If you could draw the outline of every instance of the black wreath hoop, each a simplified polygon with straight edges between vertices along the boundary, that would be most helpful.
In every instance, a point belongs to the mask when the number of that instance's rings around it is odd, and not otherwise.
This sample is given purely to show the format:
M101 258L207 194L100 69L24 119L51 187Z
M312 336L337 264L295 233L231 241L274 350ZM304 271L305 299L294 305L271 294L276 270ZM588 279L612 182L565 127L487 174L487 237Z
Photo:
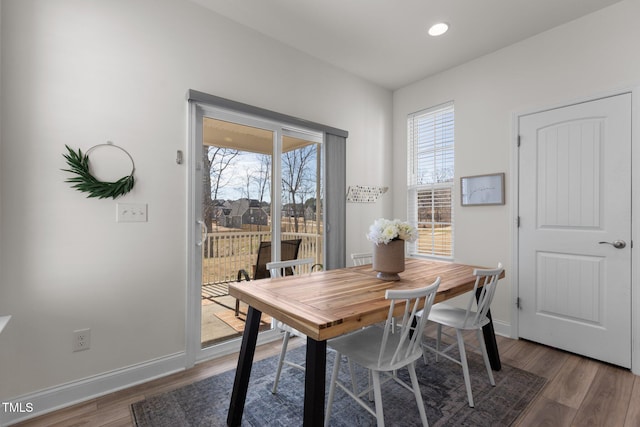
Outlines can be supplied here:
M98 199L110 198L114 199L131 191L135 182L134 178L135 164L130 154L121 147L109 142L104 144L99 144L90 148L84 155L80 149L76 152L66 145L68 153L63 155L67 162L69 169L63 169L63 171L78 175L68 179L64 182L75 184L71 186L79 191L88 193L88 198L100 198ZM101 146L108 146L120 149L128 156L132 163L132 170L130 175L121 178L114 182L105 182L97 179L90 173L88 154L94 149Z

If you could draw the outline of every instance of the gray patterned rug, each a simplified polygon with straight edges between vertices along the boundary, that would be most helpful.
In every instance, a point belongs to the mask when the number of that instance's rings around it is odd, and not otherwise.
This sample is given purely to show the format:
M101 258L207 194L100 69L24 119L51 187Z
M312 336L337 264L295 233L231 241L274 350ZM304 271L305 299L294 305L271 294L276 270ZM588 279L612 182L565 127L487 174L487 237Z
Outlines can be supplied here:
M546 379L504 364L501 371L494 373L496 386L491 388L481 357L473 353L468 356L475 404L475 408L468 407L461 367L443 359L436 363L433 359L426 365L420 360L415 364L430 426L510 426L543 387ZM225 426L235 370L232 370L184 387L152 397L132 405L133 416L138 427L168 427ZM254 363L244 413L242 425L255 427L270 426L302 426L304 372L284 365L277 395L271 393L277 359L273 357ZM383 385L383 405L386 424L390 426L421 426L417 407L413 394L392 381ZM375 426L375 419L338 388L332 411L331 426ZM304 361L305 348L301 347L288 352L288 358L300 362ZM327 391L335 353L330 350L327 355ZM341 377L345 380L349 379L346 363L342 363ZM407 370L403 369L397 374L410 383ZM363 386L367 381L365 375L359 375Z

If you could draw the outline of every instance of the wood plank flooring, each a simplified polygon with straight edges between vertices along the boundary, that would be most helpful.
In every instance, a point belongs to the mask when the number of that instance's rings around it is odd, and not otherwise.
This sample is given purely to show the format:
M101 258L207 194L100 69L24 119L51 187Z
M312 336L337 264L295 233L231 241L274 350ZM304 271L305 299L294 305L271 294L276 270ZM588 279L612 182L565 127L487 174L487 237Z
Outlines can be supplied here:
M547 378L547 384L514 425L519 427L540 426L564 427L569 426L582 427L586 426L627 427L640 426L640 376L633 375L630 371L526 341L497 337L502 362ZM200 364L191 369L121 391L17 424L22 427L51 427L102 426L109 427L134 426L129 405L148 396L177 388L236 367L237 353ZM280 345L278 341L258 347L256 354L256 360L279 354ZM289 346L301 345L303 341L296 339Z

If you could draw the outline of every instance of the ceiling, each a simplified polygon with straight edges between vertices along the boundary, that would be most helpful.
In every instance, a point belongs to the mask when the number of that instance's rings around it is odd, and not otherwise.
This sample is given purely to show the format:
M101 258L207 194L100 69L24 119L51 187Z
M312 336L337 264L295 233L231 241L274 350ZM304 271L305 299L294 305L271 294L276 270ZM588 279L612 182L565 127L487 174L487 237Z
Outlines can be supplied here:
M220 120L208 117L205 117L203 121L203 145L234 149L235 150L264 154L273 154L273 131ZM309 140L302 139L287 135L283 135L282 142L282 152L286 152L294 150L314 143Z
M385 88L394 90L497 50L615 3L621 0L268 0L192 0L234 21ZM447 22L451 28L445 35L435 38L427 35L428 27L439 21Z

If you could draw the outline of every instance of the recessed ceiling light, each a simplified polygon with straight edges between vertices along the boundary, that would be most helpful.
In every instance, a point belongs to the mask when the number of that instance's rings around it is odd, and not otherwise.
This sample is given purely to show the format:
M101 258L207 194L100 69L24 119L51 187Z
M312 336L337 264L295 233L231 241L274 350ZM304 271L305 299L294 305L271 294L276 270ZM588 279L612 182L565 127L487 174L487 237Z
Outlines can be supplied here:
M429 35L434 36L439 36L447 32L448 28L449 28L448 24L441 22L442 23L437 23L431 26L429 30L428 31Z

